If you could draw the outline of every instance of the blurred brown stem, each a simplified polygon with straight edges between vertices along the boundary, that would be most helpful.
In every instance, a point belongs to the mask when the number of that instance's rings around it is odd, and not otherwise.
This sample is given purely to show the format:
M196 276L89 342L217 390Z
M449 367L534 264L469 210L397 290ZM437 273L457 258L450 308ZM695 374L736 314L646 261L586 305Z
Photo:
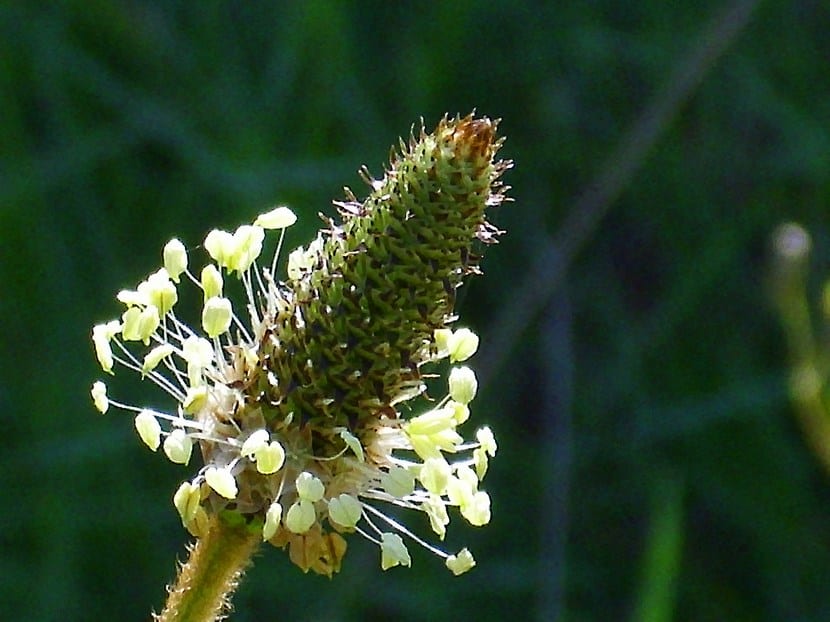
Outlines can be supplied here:
M736 0L711 20L703 30L696 45L677 64L663 87L653 98L600 168L599 173L568 209L565 221L550 242L541 245L523 282L517 285L507 304L503 306L494 320L493 338L485 345L479 376L485 386L506 359L513 345L558 288L572 261L608 211L619 194L643 164L648 154L683 105L691 96L715 63L746 25L759 0Z

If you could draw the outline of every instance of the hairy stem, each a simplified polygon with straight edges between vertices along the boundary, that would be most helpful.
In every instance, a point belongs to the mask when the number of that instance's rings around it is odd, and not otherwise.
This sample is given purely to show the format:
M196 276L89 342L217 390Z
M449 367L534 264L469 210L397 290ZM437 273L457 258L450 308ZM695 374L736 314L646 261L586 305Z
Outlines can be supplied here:
M169 590L168 600L162 613L156 617L157 622L205 622L217 620L230 609L230 598L261 540L259 533L250 531L244 526L230 526L217 516L212 516L206 534L191 547L189 559L180 569L175 583Z

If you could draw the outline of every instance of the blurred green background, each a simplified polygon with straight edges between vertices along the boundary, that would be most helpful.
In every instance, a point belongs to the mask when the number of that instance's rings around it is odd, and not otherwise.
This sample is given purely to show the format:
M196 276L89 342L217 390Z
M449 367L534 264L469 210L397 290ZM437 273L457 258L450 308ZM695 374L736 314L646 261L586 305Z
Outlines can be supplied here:
M0 456L0 618L12 620L145 620L161 603L188 538L169 499L188 471L159 459L138 442L128 416L98 416L87 391L99 374L89 340L90 326L118 313L114 292L134 285L159 263L161 246L174 234L194 246L211 227L234 227L275 203L291 204L301 218L288 237L290 246L306 243L344 184L365 192L355 170L364 163L379 176L391 145L421 117L431 126L447 111L501 116L514 202L501 207L493 220L508 232L484 261L485 276L465 285L459 313L483 338L474 362L484 383L473 412L496 431L501 448L485 483L493 498L493 522L481 530L454 521L448 548L470 545L480 565L456 580L433 557L413 550L413 568L380 571L376 550L354 537L341 574L330 580L300 573L279 550L263 550L236 597L234 620L566 620L830 620L830 479L804 439L788 399L786 344L770 298L770 234L782 220L801 221L813 236L812 276L830 275L830 12L819 0L670 3L659 0L572 2L148 2L106 1L10 2L0 4L0 415L6 440ZM161 395L134 383L124 386L136 403L161 401Z

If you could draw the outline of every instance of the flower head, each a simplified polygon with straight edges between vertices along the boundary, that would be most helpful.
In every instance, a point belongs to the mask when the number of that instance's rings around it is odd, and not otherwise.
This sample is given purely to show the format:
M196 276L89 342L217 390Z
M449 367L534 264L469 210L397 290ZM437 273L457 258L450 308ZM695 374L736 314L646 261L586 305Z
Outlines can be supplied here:
M434 133L411 138L381 180L368 179L372 192L360 203L350 191L339 206L341 222L331 221L308 246L289 254L286 281L276 279L276 262L286 229L297 219L288 208L278 206L232 232L212 230L202 244L210 260L195 277L185 245L175 238L163 248L163 266L132 290L124 290L116 297L125 306L119 319L95 326L91 337L102 371L112 374L116 363L136 371L172 396L175 406L167 412L125 404L108 397L104 383L97 380L90 393L99 412L111 407L132 412L140 439L154 452L161 446L169 460L187 466L196 444L204 465L178 488L173 500L185 527L198 537L209 514L233 513L261 529L263 539L288 550L290 559L304 570L330 575L338 570L346 550L345 534L356 532L378 545L383 569L412 563L404 537L441 556L452 573L459 574L475 566L466 548L453 556L422 540L388 512L387 507L423 512L434 533L443 541L453 508L472 525L484 525L490 520L490 497L478 487L497 446L489 428L481 428L471 442L462 435L478 385L471 367L452 367L444 397L414 417L397 406L425 392L421 368L448 358L450 364L468 360L478 347L478 337L467 328L452 330L455 291L465 276L478 272L476 250L481 243L492 243L499 232L486 221L485 209L505 200L498 178L510 163L496 162L495 122L471 116L441 121ZM189 284L201 290L203 305L197 329L177 317L178 287ZM273 262L261 268L258 262L272 230L280 231ZM236 280L245 298L239 304L228 291Z

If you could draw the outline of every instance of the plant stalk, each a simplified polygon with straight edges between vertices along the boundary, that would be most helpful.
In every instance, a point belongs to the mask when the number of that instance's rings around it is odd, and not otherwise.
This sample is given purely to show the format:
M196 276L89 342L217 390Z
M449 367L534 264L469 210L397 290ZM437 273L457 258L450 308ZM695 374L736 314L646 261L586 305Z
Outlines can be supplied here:
M158 622L211 622L219 619L231 609L230 599L261 540L260 533L248 530L244 525L234 526L228 525L218 516L212 516L206 533L190 549L189 558L180 568L175 584L168 588L168 600L162 613L154 618Z

